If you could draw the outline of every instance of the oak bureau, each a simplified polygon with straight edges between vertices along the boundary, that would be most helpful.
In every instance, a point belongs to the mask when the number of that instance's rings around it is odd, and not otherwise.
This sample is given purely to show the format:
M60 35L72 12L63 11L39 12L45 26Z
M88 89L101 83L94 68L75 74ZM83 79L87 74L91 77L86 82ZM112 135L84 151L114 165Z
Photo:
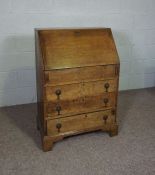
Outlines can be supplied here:
M44 151L48 151L52 149L53 143L64 138L64 137L81 133L99 130L108 131L111 137L118 134L118 127L116 115L117 111L118 82L119 80L119 59L114 41L111 30L110 28L101 28L91 29L87 29L35 29L35 36L36 60L37 91L38 108L37 123L38 129L40 130L43 148Z

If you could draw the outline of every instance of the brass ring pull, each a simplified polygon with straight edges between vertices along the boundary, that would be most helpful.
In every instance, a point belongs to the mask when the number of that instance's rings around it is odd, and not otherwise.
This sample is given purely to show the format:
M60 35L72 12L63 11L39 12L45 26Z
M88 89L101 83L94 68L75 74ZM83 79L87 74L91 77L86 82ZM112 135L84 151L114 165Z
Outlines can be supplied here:
M110 86L109 83L105 83L104 87L105 87L106 91L107 93Z
M108 117L108 115L104 115L103 118L105 124L106 124Z
M57 123L56 126L56 127L58 130L59 133L62 126L62 124L61 123Z
M104 98L104 101L103 99L105 106L106 108L107 106L108 101L109 102L108 98Z
M60 115L61 107L59 104L57 107L56 105L56 110L58 113L58 115Z
M57 99L59 99L61 94L61 90L59 89L58 88L55 92L56 96L57 94Z

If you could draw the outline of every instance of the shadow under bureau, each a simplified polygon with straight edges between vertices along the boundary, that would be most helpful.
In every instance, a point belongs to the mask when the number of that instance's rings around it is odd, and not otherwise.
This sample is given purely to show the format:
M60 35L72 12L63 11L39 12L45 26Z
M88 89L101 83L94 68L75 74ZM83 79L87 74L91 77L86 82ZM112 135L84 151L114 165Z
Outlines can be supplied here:
M43 150L48 151L52 149L53 143L64 138L64 137L81 133L99 130L108 131L111 137L118 134L118 127L116 118L118 89L119 73L119 59L114 41L111 30L110 28L102 28L98 29L35 29L36 61L37 91L38 109L37 122L37 126L40 131L42 140Z

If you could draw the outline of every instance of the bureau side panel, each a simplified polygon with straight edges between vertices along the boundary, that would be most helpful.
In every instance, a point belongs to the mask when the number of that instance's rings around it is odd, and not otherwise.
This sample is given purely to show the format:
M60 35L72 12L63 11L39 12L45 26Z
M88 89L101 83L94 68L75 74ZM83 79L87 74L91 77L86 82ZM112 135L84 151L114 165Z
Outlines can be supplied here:
M116 97L115 98L116 104L115 117L115 122L117 122L117 117L116 119L117 115L117 111L118 107L117 109L118 101L118 97L119 93L118 95L119 91L119 82L120 68L120 63L116 65L116 73L118 76L117 80L116 93Z
M44 135L44 134L46 130L46 126L44 120L44 114L43 95L44 91L43 87L44 83L44 74L43 69L44 71L43 63L43 59L42 59L40 43L39 38L39 31L37 30L35 30L35 52L36 56L35 54L36 62L36 81L37 85L36 83L37 93L37 112L38 110L37 119L37 123L40 129L42 135Z

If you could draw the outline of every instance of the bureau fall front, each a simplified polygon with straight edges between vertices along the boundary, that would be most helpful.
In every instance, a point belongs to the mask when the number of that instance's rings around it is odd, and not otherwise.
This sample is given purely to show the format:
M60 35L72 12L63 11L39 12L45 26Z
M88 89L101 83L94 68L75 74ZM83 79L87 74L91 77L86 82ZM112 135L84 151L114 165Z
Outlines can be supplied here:
M40 130L43 148L44 151L48 151L52 149L53 143L59 141L65 137L81 133L99 130L109 132L110 136L117 135L118 131L117 116L117 100L118 92L119 70L119 59L114 41L111 30L110 28L102 28L98 29L35 29L36 58L37 93L38 108L37 121L38 130Z

